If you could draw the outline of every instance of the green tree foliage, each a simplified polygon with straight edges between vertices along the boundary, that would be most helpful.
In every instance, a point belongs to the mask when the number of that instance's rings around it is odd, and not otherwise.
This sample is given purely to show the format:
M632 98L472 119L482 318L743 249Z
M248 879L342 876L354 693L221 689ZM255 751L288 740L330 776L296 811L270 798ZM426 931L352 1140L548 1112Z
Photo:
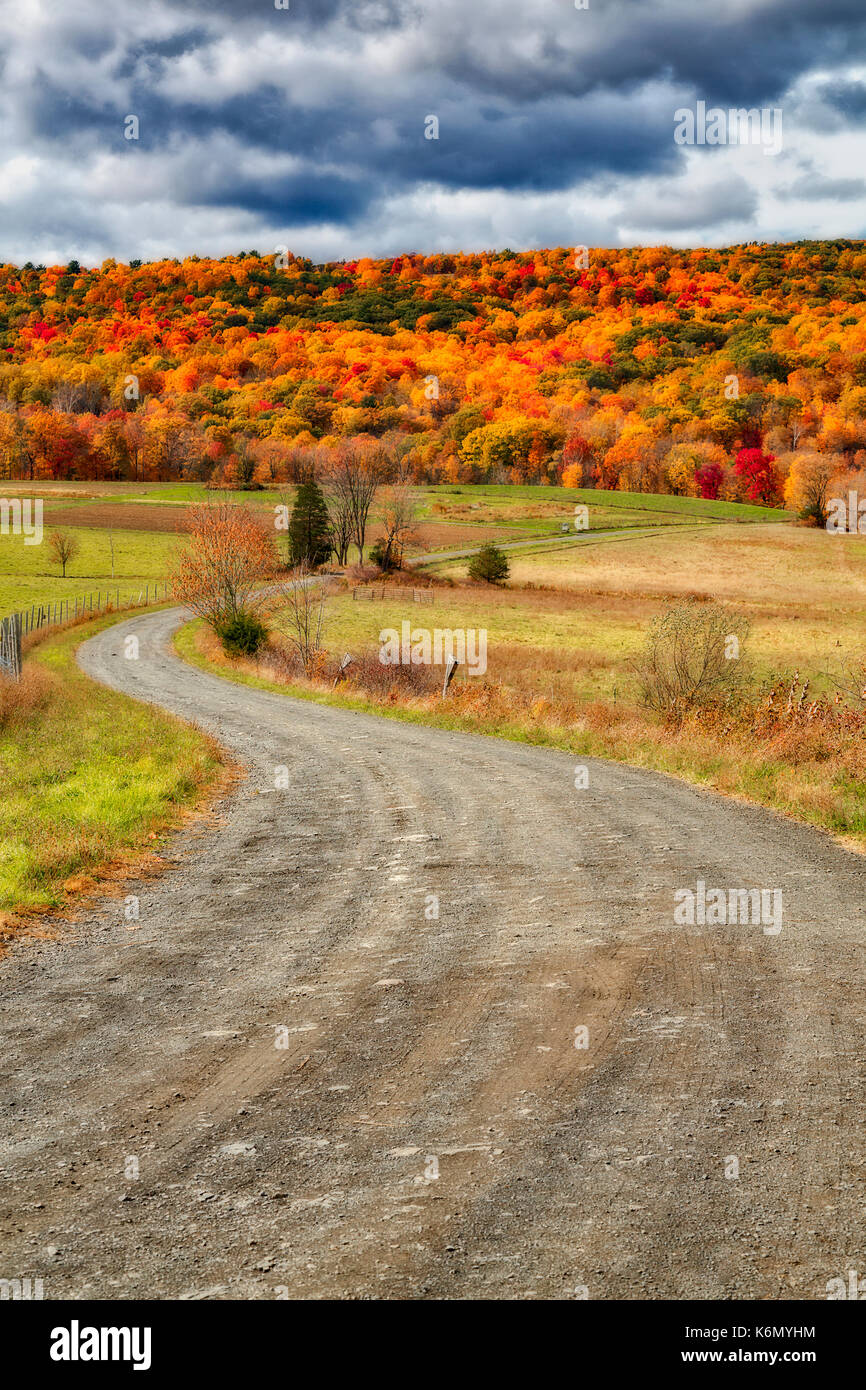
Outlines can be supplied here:
M289 523L289 561L292 566L304 564L315 567L325 563L331 557L332 547L331 528L327 506L320 487L314 479L300 484Z
M491 544L486 544L471 561L468 570L471 579L494 584L502 582L509 576L509 564L505 554L502 550Z

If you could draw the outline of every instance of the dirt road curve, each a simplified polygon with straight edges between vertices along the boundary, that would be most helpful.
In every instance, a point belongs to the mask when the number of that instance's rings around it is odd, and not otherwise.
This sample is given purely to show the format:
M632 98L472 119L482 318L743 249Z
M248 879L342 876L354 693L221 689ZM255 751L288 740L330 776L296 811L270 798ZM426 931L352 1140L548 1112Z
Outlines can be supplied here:
M112 901L67 932L64 942L18 946L0 966L4 1044L2 1277L43 1276L46 1297L267 1298L525 1298L666 1298L825 1299L827 1280L864 1268L864 934L866 862L807 829L652 775L593 762L588 789L575 790L572 756L376 719L245 689L184 666L166 649L178 612L133 618L86 643L80 661L94 677L204 724L250 768L247 782L223 804L223 824L182 835L164 878L128 887L142 902L137 926ZM785 924L777 937L756 926L675 927L672 893L701 879L709 886L782 888ZM124 660L123 637L140 636L141 660ZM575 1028L589 1028L589 1049L575 1048ZM289 789L274 789L279 766L288 767Z

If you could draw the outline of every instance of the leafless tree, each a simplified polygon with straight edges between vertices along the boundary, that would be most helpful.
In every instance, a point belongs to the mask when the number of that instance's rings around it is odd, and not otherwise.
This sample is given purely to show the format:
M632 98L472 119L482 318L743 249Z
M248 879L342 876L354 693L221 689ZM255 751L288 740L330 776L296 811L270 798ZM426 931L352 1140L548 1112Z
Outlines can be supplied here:
M350 499L345 489L333 485L330 477L326 477L323 489L331 522L335 558L340 565L347 565L349 548L353 537L353 526Z
M402 564L403 554L406 545L413 535L416 519L416 502L413 490L404 482L383 489L380 520L384 533L382 543L383 569L399 568Z
M326 492L335 535L341 537L348 530L349 539L358 547L359 561L362 565L369 514L382 476L383 466L381 451L375 444L352 440L341 443L334 451L327 468ZM340 559L339 546L335 545L340 563L345 563L348 555L348 543L346 543L344 558Z
M75 558L79 551L79 543L77 537L71 532L56 530L49 535L49 546L54 559L61 567L62 577L65 578L68 564Z
M289 449L286 456L286 477L288 482L295 485L299 485L317 478L318 453L314 447L293 445Z
M83 381L61 380L53 390L51 400L52 407L56 410L68 413L99 413L105 393L100 383L96 381Z
M305 563L296 569L293 580L280 588L280 597L283 601L276 625L287 637L306 675L312 674L319 654L323 649L322 643L327 593L326 585L318 580Z

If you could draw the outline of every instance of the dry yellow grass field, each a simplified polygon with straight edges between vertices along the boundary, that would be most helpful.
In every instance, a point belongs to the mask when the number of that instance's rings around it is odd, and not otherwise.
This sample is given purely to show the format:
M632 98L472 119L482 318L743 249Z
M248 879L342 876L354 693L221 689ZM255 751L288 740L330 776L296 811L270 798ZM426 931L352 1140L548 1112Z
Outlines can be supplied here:
M862 702L848 709L833 702L846 672L865 658L866 540L775 526L728 527L597 547L514 561L509 588L455 583L435 587L433 604L415 604L411 589L393 588L384 600L360 603L344 590L329 598L325 642L330 658L319 681L303 680L283 659L227 664L215 644L189 628L179 637L179 648L187 658L241 680L404 718L542 743L666 771L802 818L866 848L866 762ZM672 602L690 595L719 599L753 623L745 652L751 666L750 693L735 709L691 717L675 728L640 705L632 661L643 645L650 622ZM380 632L407 621L415 628L484 628L488 639L488 667L484 676L457 675L447 701L440 700L441 672L407 683L382 681L376 663ZM356 655L356 667L334 693L331 689L335 662L345 651ZM808 695L786 704L794 673L810 681ZM766 704L766 687L777 681L781 692L770 710Z

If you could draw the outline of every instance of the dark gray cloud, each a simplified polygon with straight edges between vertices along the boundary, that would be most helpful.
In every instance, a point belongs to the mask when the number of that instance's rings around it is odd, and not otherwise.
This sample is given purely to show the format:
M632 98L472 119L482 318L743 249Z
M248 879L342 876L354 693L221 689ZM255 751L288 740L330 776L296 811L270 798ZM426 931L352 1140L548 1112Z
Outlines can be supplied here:
M859 81L845 81L838 83L824 83L819 89L820 95L829 107L850 120L861 122L866 118L866 83Z
M666 231L700 240L723 234L776 235L801 219L803 235L815 235L813 200L837 213L826 234L849 234L866 219L866 199L844 143L866 116L866 86L848 65L866 38L864 0L752 0L712 8L689 0L593 0L584 12L560 0L291 0L287 10L268 0L76 0L76 6L0 13L0 258L98 257L226 249L273 237L319 256L480 243L560 240L575 219L610 238L650 239ZM673 142L674 111L700 100L718 106L779 106L785 112L785 152L799 156L802 178L750 150L684 149ZM139 119L139 139L123 138L128 115ZM425 140L425 117L439 120L439 139Z

